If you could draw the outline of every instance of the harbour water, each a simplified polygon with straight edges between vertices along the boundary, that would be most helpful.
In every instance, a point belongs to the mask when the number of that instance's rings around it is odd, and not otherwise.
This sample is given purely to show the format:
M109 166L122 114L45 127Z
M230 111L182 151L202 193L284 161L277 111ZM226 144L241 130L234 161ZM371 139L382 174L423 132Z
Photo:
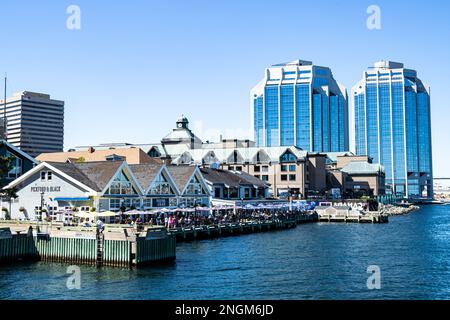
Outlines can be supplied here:
M104 267L98 271L95 267L81 266L81 289L68 290L66 283L68 278L67 265L43 262L18 264L0 267L0 299L235 299L450 299L450 206L426 206L406 216L391 217L389 224L365 224L315 223L298 225L295 229L183 243L177 244L177 260L172 263L130 270ZM381 290L371 290L367 289L367 267L375 264L381 269Z

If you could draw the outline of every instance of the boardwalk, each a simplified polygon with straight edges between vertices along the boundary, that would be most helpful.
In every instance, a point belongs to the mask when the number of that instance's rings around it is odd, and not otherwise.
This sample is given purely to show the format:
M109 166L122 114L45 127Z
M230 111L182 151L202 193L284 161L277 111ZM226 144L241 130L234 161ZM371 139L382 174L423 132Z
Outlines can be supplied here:
M207 239L228 236L247 234L259 232L264 232L282 230L294 228L301 223L314 222L318 221L318 216L315 214L298 214L292 216L288 219L280 219L257 221L249 221L208 225L184 227L173 228L169 230L169 233L176 236L177 241L183 241Z

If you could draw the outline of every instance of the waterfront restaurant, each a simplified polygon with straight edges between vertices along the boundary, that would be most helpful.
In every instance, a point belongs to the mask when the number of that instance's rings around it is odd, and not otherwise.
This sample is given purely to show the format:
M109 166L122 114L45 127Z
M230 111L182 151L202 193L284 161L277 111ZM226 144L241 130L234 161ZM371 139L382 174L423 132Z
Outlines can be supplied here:
M15 188L18 197L5 206L10 205L11 219L30 220L39 220L47 218L54 220L63 212L70 211L75 212L100 212L109 211L118 212L123 210L127 211L134 209L149 210L160 207L169 207L188 206L195 204L209 205L210 195L206 187L206 183L196 167L190 167L191 174L185 184L185 188L180 188L164 163L156 164L129 165L124 161L102 161L100 162L72 163L59 163L43 162L5 187L6 189ZM192 201L185 203L187 194Z
M200 169L203 176L213 192L213 199L232 200L260 200L268 198L270 185L259 179L242 171L231 171L219 169L207 168L206 167Z
M209 206L212 194L198 166L194 165L171 165L167 167L177 186L179 192L178 203L179 207L208 206Z

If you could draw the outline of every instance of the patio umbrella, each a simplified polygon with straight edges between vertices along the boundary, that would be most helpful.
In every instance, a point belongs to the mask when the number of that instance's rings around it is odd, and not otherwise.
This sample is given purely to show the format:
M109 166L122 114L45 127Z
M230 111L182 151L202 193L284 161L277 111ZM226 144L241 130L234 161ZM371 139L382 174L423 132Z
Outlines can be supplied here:
M118 212L106 211L104 212L99 212L101 213L95 212L94 211L94 215L97 217L113 217L118 216L121 214Z
M78 212L73 215L79 218L95 218L95 217L94 213L88 212Z
M110 211L105 211L107 212L79 212L75 214L76 217L81 218L94 218L94 219L98 217L112 217L120 215L120 213L118 213Z
M124 212L124 215L138 215L146 213L144 211L134 210L129 210L131 211Z

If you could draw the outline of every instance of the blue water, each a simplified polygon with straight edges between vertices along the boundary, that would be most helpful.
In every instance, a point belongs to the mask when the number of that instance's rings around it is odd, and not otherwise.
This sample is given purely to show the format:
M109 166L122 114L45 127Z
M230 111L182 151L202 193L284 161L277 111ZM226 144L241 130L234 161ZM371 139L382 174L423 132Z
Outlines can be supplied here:
M322 223L301 225L291 230L267 233L263 233L181 244L177 245L177 259L175 263L133 270L106 268L98 270L93 267L81 266L81 290L67 290L67 265L48 263L32 263L0 267L0 299L316 299L450 299L450 206L425 206L421 209L407 216L391 217L389 224L374 225L370 224L334 224ZM381 271L381 290L367 290L368 265L378 265Z

